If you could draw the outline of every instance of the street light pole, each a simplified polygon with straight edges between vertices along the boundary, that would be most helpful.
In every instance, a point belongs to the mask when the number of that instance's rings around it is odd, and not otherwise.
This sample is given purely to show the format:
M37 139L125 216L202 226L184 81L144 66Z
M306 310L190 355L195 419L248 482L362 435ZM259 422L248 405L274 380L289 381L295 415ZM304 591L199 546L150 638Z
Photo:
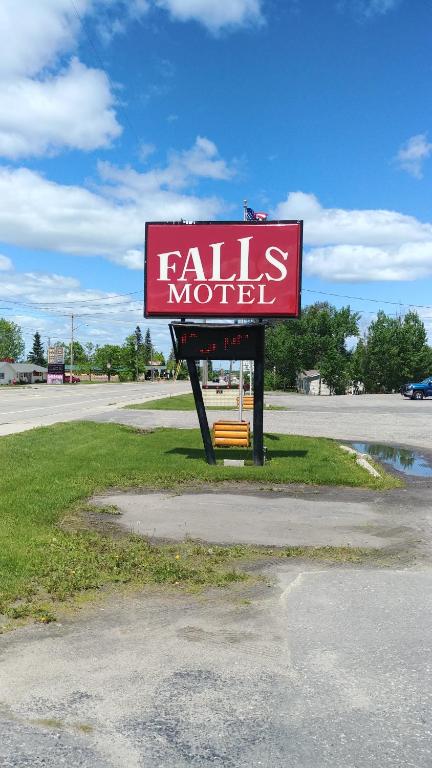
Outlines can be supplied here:
M74 316L75 315L71 314L71 336L70 357L71 362L70 365L70 384L73 384L73 361L74 357L73 353L74 333Z

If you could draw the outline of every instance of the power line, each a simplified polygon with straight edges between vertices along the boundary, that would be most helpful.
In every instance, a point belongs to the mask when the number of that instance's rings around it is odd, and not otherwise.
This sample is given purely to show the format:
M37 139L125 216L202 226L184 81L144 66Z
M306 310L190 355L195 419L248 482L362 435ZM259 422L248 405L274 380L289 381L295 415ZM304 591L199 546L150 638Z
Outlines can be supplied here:
M388 304L396 306L400 306L416 308L432 309L431 305L414 304L410 303L404 303L400 301L379 299L366 297L352 296L331 292L320 291L311 289L307 289L303 288L301 293L305 292L341 298L352 300L365 301L382 304Z
M110 76L106 69L95 42L90 33L87 22L86 22L76 6L75 0L70 0L75 13L81 25L98 64L106 76L112 92L115 88ZM129 128L133 134L138 144L139 145L143 142L131 121L125 108L124 112L124 116Z
M53 307L66 308L70 305L81 304L85 304L95 302L103 304L107 301L114 299L122 298L134 295L143 294L142 290L136 291L108 296L100 298L84 299L74 299L69 301L59 302L26 302L8 298L2 300L7 302L7 304L12 304L41 309ZM116 305L108 305L112 307Z

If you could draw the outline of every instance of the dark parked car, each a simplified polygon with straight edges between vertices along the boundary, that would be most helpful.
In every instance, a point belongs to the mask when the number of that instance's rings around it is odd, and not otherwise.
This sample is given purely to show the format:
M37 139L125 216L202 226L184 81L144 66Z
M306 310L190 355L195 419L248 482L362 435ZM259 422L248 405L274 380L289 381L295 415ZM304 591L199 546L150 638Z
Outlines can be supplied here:
M432 397L432 376L427 378L421 382L417 383L410 383L406 384L401 387L401 394L405 397L416 400L421 400L427 397Z
M64 374L63 380L65 384L69 383L70 385L70 374L68 373L69 374ZM75 376L76 375L72 375L72 383L80 383L80 378Z

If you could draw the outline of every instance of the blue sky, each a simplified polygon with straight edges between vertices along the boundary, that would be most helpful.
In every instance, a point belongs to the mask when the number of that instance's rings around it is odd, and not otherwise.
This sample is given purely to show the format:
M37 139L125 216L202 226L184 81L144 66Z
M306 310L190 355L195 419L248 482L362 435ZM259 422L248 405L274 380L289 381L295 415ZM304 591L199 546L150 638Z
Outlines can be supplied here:
M77 314L78 338L100 344L120 341L138 324L151 327L155 344L166 353L170 349L166 323L142 320L142 247L145 219L240 219L245 196L253 208L281 218L305 219L303 305L336 293L330 300L339 305L349 302L341 296L362 297L349 303L362 312L363 329L379 307L391 312L405 311L409 305L432 305L432 136L430 87L432 68L430 37L432 5L422 0L218 0L1 0L0 23L0 314L21 323L28 343L37 328L45 338L67 338L70 312ZM432 308L418 309L432 333Z

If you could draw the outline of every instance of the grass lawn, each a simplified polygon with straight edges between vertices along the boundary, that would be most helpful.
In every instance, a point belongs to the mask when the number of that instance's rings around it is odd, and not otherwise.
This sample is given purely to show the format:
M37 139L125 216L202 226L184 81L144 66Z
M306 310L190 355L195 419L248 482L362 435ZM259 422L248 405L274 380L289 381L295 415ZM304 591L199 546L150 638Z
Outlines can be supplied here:
M50 620L52 600L65 599L84 589L97 589L108 583L159 583L199 585L210 584L223 585L246 577L236 566L240 558L251 559L251 550L245 547L209 549L197 544L154 546L135 536L97 533L86 524L80 511L89 496L110 487L140 486L177 488L183 484L240 480L274 484L295 482L338 484L384 488L397 483L391 477L374 480L331 440L268 434L265 439L270 459L264 467L229 468L208 466L204 461L199 430L166 429L145 432L119 425L72 422L0 438L0 612L14 619L31 615L43 621ZM284 556L302 555L349 560L358 557L357 550L324 548L314 550L287 548ZM218 451L218 457L246 455L251 453L237 448Z
M134 409L138 410L142 409L157 410L195 411L195 405L194 398L192 393L188 393L140 403L123 406L126 409ZM231 411L238 411L238 406L227 406L221 405L220 407L214 406L207 407L206 410ZM281 406L267 406L264 410L289 410Z

